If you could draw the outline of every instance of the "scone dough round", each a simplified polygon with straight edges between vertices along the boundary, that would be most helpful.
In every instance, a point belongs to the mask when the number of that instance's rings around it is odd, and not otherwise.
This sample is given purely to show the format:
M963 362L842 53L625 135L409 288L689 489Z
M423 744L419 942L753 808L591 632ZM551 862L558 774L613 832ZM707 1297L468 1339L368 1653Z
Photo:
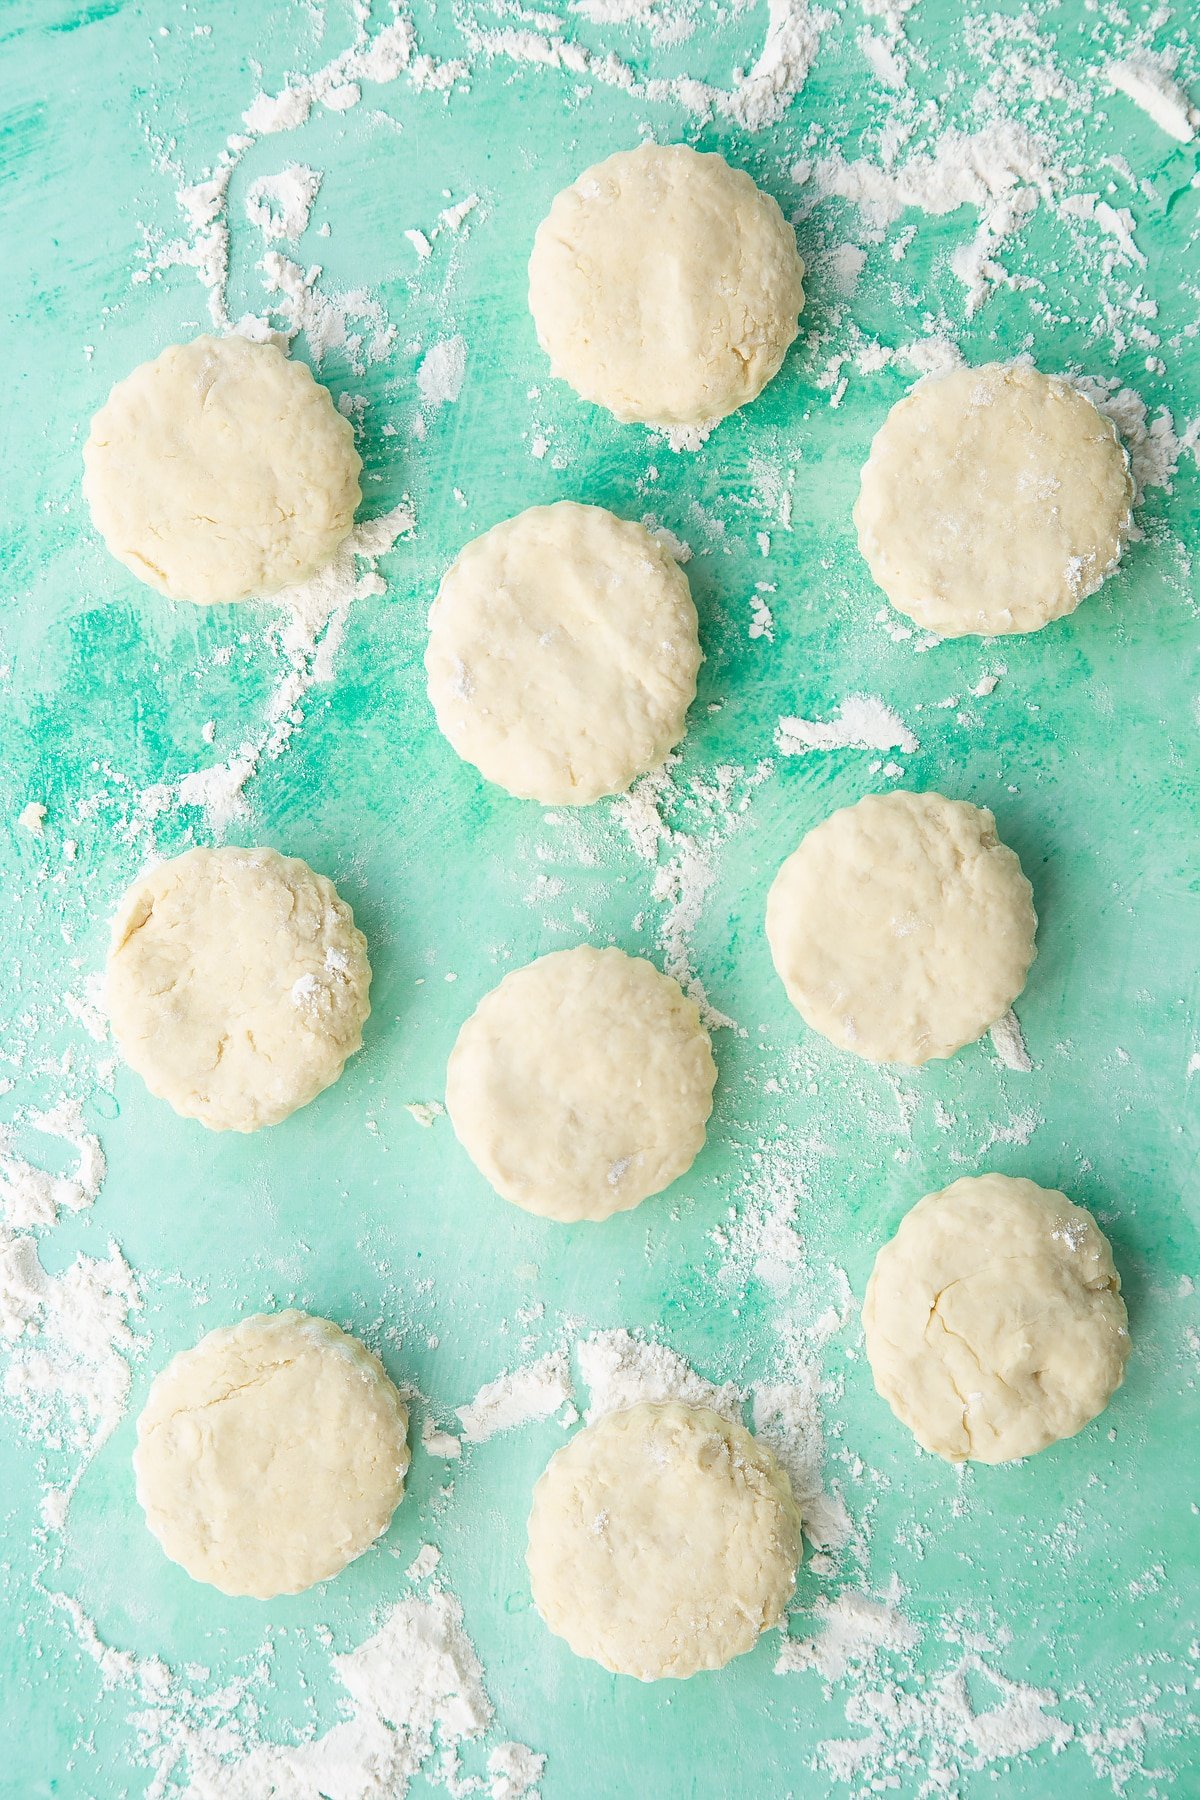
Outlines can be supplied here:
M854 513L860 547L875 580L895 607L920 625L945 637L1031 632L1070 612L1099 586L1116 565L1131 523L1133 489L1128 460L1113 424L1072 384L1023 365L990 364L925 379L892 408L871 447Z
M949 1057L1001 1018L1021 991L1035 954L1036 919L1031 890L1015 853L998 841L991 812L937 794L896 791L840 809L808 833L777 874L767 901L767 934L775 965L792 1003L809 1025L837 1045L869 1060L918 1066L931 1059Z
M694 1002L650 963L614 948L582 946L548 955L506 976L462 1026L447 1068L446 1105L456 1133L471 1159L501 1196L532 1213L564 1222L599 1220L634 1207L685 1174L703 1145L716 1076L709 1038Z
M683 735L700 661L696 611L686 577L667 551L644 528L597 507L564 502L527 510L469 542L446 573L431 611L426 663L429 692L441 730L462 757L511 794L549 804L583 804L626 789L637 776L656 767Z
M793 1590L800 1556L800 1519L787 1476L770 1450L740 1426L707 1409L674 1402L642 1404L602 1416L555 1454L534 1489L527 1556L535 1605L544 1622L578 1654L615 1672L647 1681L719 1668L753 1647L762 1631L777 1623Z
M327 563L350 530L361 495L353 429L303 363L292 360L271 343L255 343L237 335L172 346L116 384L93 422L84 451L84 491L95 525L111 552L142 581L171 598L209 604L271 594L307 579Z
M403 1494L409 1460L406 1407L378 1360L361 1343L327 1320L288 1311L253 1317L205 1336L196 1347L179 1355L156 1377L137 1425L136 1491L150 1529L171 1561L227 1595L267 1598L296 1593L337 1574L385 1531Z
M1004 1462L1027 1456L1079 1431L1102 1410L1121 1381L1130 1348L1126 1311L1109 1243L1088 1211L1028 1180L990 1174L965 1178L918 1201L877 1256L862 1312L867 1351L878 1392L924 1448L952 1461Z
M552 374L620 419L662 426L692 426L719 420L755 398L779 369L797 333L804 271L792 228L773 199L718 155L698 153L684 146L645 144L590 168L557 196L536 234L530 265L529 301L540 343L550 357Z
M335 1081L361 1043L371 979L365 940L330 881L301 861L267 848L196 849L150 869L127 889L114 919L107 968L107 1002L118 1048L153 1093L211 1129L248 1131L279 1122Z

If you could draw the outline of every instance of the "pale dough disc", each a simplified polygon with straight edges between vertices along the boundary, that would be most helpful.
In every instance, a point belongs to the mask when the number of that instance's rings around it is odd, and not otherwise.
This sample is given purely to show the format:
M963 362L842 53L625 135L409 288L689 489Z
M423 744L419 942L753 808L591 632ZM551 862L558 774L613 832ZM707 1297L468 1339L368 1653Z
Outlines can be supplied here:
M365 939L331 883L302 861L266 848L196 849L150 869L126 890L114 919L107 968L107 1003L121 1055L155 1094L212 1129L250 1131L279 1122L335 1081L362 1040L370 978Z
M877 1256L862 1312L867 1351L878 1392L924 1448L948 1459L999 1463L1027 1456L1078 1432L1105 1407L1122 1378L1130 1347L1126 1311L1109 1244L1088 1211L1026 1179L989 1174L963 1179L918 1201Z
M509 793L549 804L583 804L626 789L637 776L658 766L683 735L700 661L697 616L686 577L670 555L643 527L596 507L564 502L527 510L469 542L446 573L431 611L426 663L429 692L441 730L461 756Z
M337 1574L385 1531L403 1494L409 1461L406 1406L378 1360L361 1343L327 1320L289 1311L252 1317L207 1335L192 1349L177 1355L154 1380L138 1423L134 1461L138 1497L148 1525L168 1557L193 1577L226 1593L265 1599L301 1591Z
M1015 853L998 841L991 812L941 795L898 792L864 799L836 812L807 834L775 878L767 903L767 933L773 959L792 1003L810 1026L839 1046L872 1061L913 1065L951 1056L1002 1018L1022 989L1035 953L1036 920L1031 890Z
M804 271L792 228L773 199L716 154L700 154L686 147L646 144L590 168L557 196L537 232L530 263L529 301L541 345L550 357L552 374L620 419L662 426L691 426L721 419L755 398L778 371L797 333Z
M93 422L84 451L84 491L95 525L111 552L141 580L171 598L210 604L269 594L306 580L327 563L350 531L360 497L360 463L351 426L304 364L291 360L274 345L234 336L173 346L117 384Z
M555 1454L534 1489L527 1556L534 1602L544 1622L577 1653L613 1671L647 1681L721 1667L753 1647L762 1632L777 1623L792 1592L801 1552L799 1515L786 1474L770 1450L740 1426L705 1408L674 1402L642 1404L603 1416Z
M635 1206L685 1174L703 1145L716 1075L709 1039L696 1006L671 977L617 949L585 946L550 954L510 974L482 1000L460 1031L447 1070L446 1104L454 1129L469 1156L500 1196L531 1212L561 1221L598 1220Z
M1127 457L1112 423L1072 384L1022 365L991 364L926 379L894 406L872 443L854 513L860 547L875 580L895 607L934 633L947 637L1031 632L1070 612L1099 586L1116 565L1130 524L1133 489Z

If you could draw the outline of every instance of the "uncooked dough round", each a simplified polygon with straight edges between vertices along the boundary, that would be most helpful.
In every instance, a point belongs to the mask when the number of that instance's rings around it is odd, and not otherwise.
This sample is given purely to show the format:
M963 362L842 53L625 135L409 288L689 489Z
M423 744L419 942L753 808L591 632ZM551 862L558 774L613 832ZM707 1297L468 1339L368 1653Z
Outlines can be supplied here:
M948 1459L999 1463L1027 1456L1079 1431L1104 1408L1121 1381L1130 1348L1126 1311L1109 1243L1088 1211L1028 1180L990 1174L965 1178L918 1201L877 1256L863 1311L866 1346L877 1390L925 1448Z
M660 426L692 426L719 420L756 397L779 369L798 329L804 271L792 228L773 199L716 154L700 154L684 146L644 144L592 167L558 195L536 235L531 259L529 300L540 343L551 359L551 373L622 420Z
M742 1427L705 1408L673 1402L645 1403L603 1416L555 1454L534 1489L527 1556L534 1602L544 1622L577 1653L613 1671L647 1681L721 1667L752 1648L763 1631L777 1623L794 1588L800 1553L800 1518L786 1474L770 1450Z
M991 812L935 794L896 791L840 809L808 833L777 874L767 901L767 934L775 965L793 1004L809 1025L840 1047L873 1061L920 1065L931 1059L949 1057L1001 1019L1022 989L1035 953L1036 920L1031 890L1015 853L999 842Z
M685 1174L703 1145L716 1076L710 1043L695 1003L650 963L614 948L582 946L548 955L508 975L478 1006L459 1033L447 1070L446 1105L455 1131L471 1159L501 1196L531 1212L560 1221L597 1220L634 1207Z
M620 519L601 508L566 502L527 510L468 543L445 575L430 614L426 664L429 692L441 730L461 756L509 793L549 804L583 804L626 789L636 777L656 767L683 735L700 661L696 612L685 575L665 549L640 525Z
M265 595L306 580L327 563L350 530L359 501L361 460L354 446L353 429L303 363L289 359L272 343L255 343L237 335L172 346L117 384L93 421L84 452L84 491L95 525L112 553L142 581L171 598L209 604Z
M1072 384L1022 365L995 364L958 369L922 382L893 407L871 446L854 512L860 547L875 580L895 607L922 626L946 637L1031 632L1070 612L1099 586L1116 565L1130 524L1133 490L1128 461L1113 424Z
M212 1129L250 1131L279 1122L335 1081L361 1043L371 975L364 937L331 883L302 861L266 848L246 849L196 849L150 869L127 889L114 919L107 968L107 1000L116 1041L124 1058L155 1094Z
M265 1599L296 1593L337 1574L385 1531L403 1494L409 1460L406 1407L375 1355L329 1321L293 1311L252 1317L206 1335L195 1348L177 1355L154 1381L137 1425L136 1488L149 1527L171 1561L227 1594Z

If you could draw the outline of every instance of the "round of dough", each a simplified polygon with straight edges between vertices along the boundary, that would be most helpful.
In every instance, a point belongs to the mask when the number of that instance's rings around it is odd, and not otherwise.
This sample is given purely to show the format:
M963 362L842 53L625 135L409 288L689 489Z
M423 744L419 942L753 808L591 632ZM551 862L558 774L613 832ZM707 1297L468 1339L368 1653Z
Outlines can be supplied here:
M778 872L767 900L767 934L775 965L792 1003L811 1027L839 1046L869 1060L918 1066L931 1059L949 1057L1002 1018L1022 989L1035 954L1036 917L1030 888L1014 852L999 842L991 812L935 794L895 791L839 810L807 834Z
M924 1448L948 1459L999 1463L1025 1457L1078 1432L1101 1411L1121 1383L1130 1347L1126 1311L1109 1243L1088 1211L1028 1180L990 1174L965 1178L918 1201L877 1256L863 1308L866 1347L877 1390Z
M544 1622L577 1653L613 1671L647 1681L721 1667L752 1648L763 1631L777 1623L794 1588L800 1553L800 1518L786 1474L770 1450L742 1427L705 1408L673 1402L645 1403L600 1417L555 1454L534 1488L527 1555L534 1602Z
M151 1092L211 1129L248 1132L283 1120L339 1078L347 1058L361 1046L371 973L364 938L330 881L299 860L266 848L244 848L196 849L148 870L126 891L114 919L107 968L107 1001L117 1046Z
M871 446L854 512L860 548L875 580L895 607L924 627L945 637L1031 632L1068 613L1098 588L1117 563L1130 525L1133 490L1128 461L1113 424L1072 384L1022 365L991 364L926 379L893 407Z
M293 1311L254 1316L205 1336L195 1348L177 1355L154 1381L137 1425L136 1492L150 1529L171 1561L226 1594L267 1599L301 1591L337 1574L385 1531L402 1496L409 1462L406 1407L378 1360L361 1343L328 1321Z
M531 1212L560 1221L599 1220L636 1206L686 1173L703 1145L717 1072L697 1006L674 981L644 960L615 949L583 946L550 954L510 974L482 1000L459 1033L447 1070L446 1104L455 1132L474 1163L502 1197Z
M657 767L683 735L700 661L697 616L686 577L670 555L641 525L619 519L602 508L566 502L529 509L469 542L446 573L431 611L426 661L429 692L441 730L462 757L511 794L549 804L583 804L626 789L637 776Z
M804 270L792 228L773 199L721 157L678 146L643 145L593 166L557 196L536 234L530 265L529 301L540 343L550 357L552 374L623 421L639 421L659 426L692 426L719 420L755 398L779 369L798 329Z
M327 563L350 530L361 495L358 478L362 466L350 425L304 364L290 359L271 343L254 343L237 335L173 346L117 384L92 423L84 454L84 491L95 525L111 552L142 581L173 599L209 604L271 594L307 579Z

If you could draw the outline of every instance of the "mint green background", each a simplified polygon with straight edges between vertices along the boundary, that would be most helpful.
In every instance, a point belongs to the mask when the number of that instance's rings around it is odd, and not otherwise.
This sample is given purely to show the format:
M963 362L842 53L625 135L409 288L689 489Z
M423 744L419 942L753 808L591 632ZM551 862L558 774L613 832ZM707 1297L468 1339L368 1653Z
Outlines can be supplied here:
M858 472L874 429L910 376L856 377L836 410L813 383L847 324L899 345L943 312L973 359L1031 349L1043 365L1118 374L1184 420L1200 406L1194 339L1169 353L1173 387L1092 336L1096 281L1044 213L1003 255L1045 282L1060 314L1050 326L1023 294L999 292L968 327L946 258L969 224L923 217L905 262L877 248L848 308L815 269L804 324L829 342L799 347L765 396L693 456L677 456L550 384L525 311L523 269L532 232L556 188L642 127L728 151L794 211L788 169L810 127L869 149L890 102L867 77L848 7L789 119L757 140L543 70L478 63L467 94L416 96L403 81L254 149L234 181L233 314L262 305L241 203L247 180L298 158L326 172L301 260L321 260L329 283L378 289L401 334L392 359L357 378L334 356L323 372L334 392L365 393L366 512L413 495L420 531L384 561L389 593L354 608L333 687L314 690L291 748L252 782L246 835L303 856L334 878L368 932L376 978L366 1046L337 1088L282 1127L244 1140L180 1122L125 1073L94 1112L111 1168L97 1206L58 1227L45 1253L54 1268L117 1239L146 1287L131 1413L83 1478L60 1546L35 1533L40 1486L72 1466L7 1429L1 1456L0 1792L111 1796L144 1788L124 1694L108 1693L34 1583L77 1595L108 1643L230 1676L275 1632L273 1728L335 1716L326 1655L308 1629L327 1623L339 1648L361 1641L422 1541L434 1541L483 1659L501 1730L548 1753L545 1800L833 1792L809 1764L818 1741L849 1729L814 1677L775 1678L773 1640L717 1677L644 1689L572 1658L531 1613L521 1558L528 1489L562 1433L553 1423L500 1438L448 1466L416 1452L411 1489L386 1542L325 1588L268 1606L223 1600L165 1562L132 1501L133 1419L153 1373L177 1349L241 1312L293 1302L359 1330L447 1421L481 1382L559 1340L563 1317L651 1328L711 1376L748 1381L779 1368L770 1294L717 1295L713 1244L760 1137L795 1155L807 1178L799 1216L813 1275L793 1309L815 1317L841 1264L860 1295L875 1248L917 1196L971 1167L990 1126L1032 1107L1042 1119L1027 1148L1000 1142L984 1163L1065 1188L1105 1222L1125 1281L1137 1354L1105 1420L1024 1466L962 1475L920 1454L873 1393L853 1328L829 1350L829 1468L856 1516L873 1503L872 1582L898 1571L940 1666L936 1623L956 1606L1014 1633L995 1666L1065 1694L1082 1682L1114 1723L1155 1691L1161 1720L1129 1795L1200 1788L1185 1692L1195 1609L1195 1305L1177 1291L1196 1266L1197 1117L1186 1065L1197 1044L1196 615L1185 555L1196 551L1197 471L1187 460L1169 497L1152 492L1123 571L1071 619L1030 638L914 649L888 640L849 523ZM747 1028L716 1036L721 1076L709 1146L677 1192L599 1230L549 1228L495 1201L442 1122L422 1132L403 1103L437 1096L458 1024L502 970L585 936L657 955L651 878L603 804L578 821L597 866L542 864L543 813L485 787L437 735L422 687L423 616L441 570L465 539L524 506L562 496L658 516L688 540L706 658L679 783L768 756L780 713L826 717L848 692L882 693L921 737L904 779L990 805L1036 887L1040 953L1020 1009L1035 1073L1001 1072L983 1045L898 1083L920 1101L906 1137L891 1075L848 1061L804 1031L775 983L760 924L769 879L806 828L874 786L865 752L779 761L726 846L692 949L712 1001ZM9 1106L43 1096L35 1062L71 1043L52 1000L103 961L106 917L140 857L116 832L133 791L225 755L257 726L277 668L256 610L174 607L135 585L91 533L78 492L80 442L113 379L204 321L202 289L185 269L130 287L143 229L176 236L175 179L154 171L148 135L197 178L255 93L350 41L345 12L333 4L320 47L306 7L6 1L0 12L5 345L0 731L5 1042L29 1048ZM1086 170L1119 152L1146 185L1130 198L1164 342L1196 317L1197 159L1118 100L1054 124ZM765 9L708 15L691 44L649 56L656 71L727 72L757 54ZM463 395L413 444L415 341L461 330L469 343ZM956 64L972 77L946 105L952 118L989 71L959 48L957 7L925 3L908 20L933 65L918 90L941 95ZM484 197L467 239L420 271L401 231L434 220L446 189ZM1005 1796L1101 1792L1077 1745L1050 1765L1044 1751L1001 1775ZM754 502L751 459L762 453L795 464L795 528L780 533ZM1108 28L1074 2L1047 16L1069 69L1095 56ZM805 256L860 234L855 216L826 204L799 231ZM1008 672L965 727L936 703L1002 664ZM746 637L754 581L773 581L774 646ZM449 7L417 20L422 49L462 53ZM50 805L46 848L13 823L31 793ZM708 551L688 512L694 499L727 523L724 543ZM567 882L561 901L530 907L523 898L542 870ZM160 849L184 848L197 815L160 820ZM929 1531L923 1560L892 1543L912 1517ZM801 1573L796 1628L815 1596L842 1585ZM565 467L527 453L548 420ZM523 1347L518 1305L546 1303ZM108 794L91 820L71 809L103 785ZM962 1780L965 1795L998 1791L987 1771ZM857 1482L842 1451L881 1472ZM645 40L616 34L640 68Z

